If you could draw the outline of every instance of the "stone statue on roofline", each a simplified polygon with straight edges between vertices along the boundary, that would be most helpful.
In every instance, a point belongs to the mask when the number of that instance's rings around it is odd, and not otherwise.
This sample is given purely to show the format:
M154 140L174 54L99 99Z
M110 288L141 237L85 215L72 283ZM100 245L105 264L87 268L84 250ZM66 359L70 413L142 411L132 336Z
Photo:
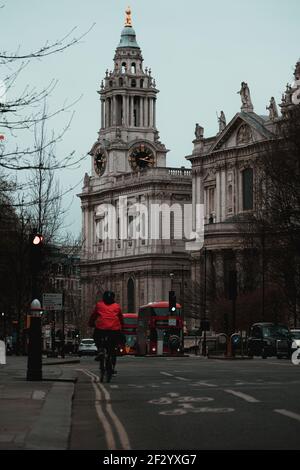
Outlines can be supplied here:
M269 106L266 107L266 108L269 112L269 116L270 120L274 120L274 119L278 118L278 112L276 102L274 98L275 97L271 97Z
M197 123L196 122L195 133L196 140L200 140L203 139L204 131L203 127L202 127Z
M241 107L241 111L252 112L253 112L253 105L251 100L250 91L247 83L246 82L242 82L241 85L241 89L237 93L241 95L242 106Z
M221 111L219 118L218 116L219 129L219 133L221 133L226 127L226 119L225 115L223 111Z

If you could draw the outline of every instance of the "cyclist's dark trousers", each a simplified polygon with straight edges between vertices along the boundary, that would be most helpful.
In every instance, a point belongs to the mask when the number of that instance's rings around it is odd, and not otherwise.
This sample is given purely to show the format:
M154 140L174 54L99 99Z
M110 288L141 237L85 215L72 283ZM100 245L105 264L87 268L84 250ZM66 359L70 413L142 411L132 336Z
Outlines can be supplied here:
M98 351L102 346L103 348L105 341L109 350L111 355L113 368L115 368L116 362L116 353L117 347L121 340L120 331L116 330L105 330L95 329L94 334L94 338Z

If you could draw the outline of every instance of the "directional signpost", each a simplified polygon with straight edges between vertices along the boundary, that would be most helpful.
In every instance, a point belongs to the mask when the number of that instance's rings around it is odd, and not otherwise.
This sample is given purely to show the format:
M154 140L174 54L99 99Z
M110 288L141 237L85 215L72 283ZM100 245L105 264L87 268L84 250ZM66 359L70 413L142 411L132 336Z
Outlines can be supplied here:
M61 293L44 293L43 296L43 309L47 311L61 311L63 308L63 294Z
M62 329L61 352L63 358L64 356L64 332L65 328L64 321L65 320L64 313L64 297L63 293L43 293L43 306L44 310L53 312L53 323L52 346L52 352L55 356L55 315L56 311L62 312Z

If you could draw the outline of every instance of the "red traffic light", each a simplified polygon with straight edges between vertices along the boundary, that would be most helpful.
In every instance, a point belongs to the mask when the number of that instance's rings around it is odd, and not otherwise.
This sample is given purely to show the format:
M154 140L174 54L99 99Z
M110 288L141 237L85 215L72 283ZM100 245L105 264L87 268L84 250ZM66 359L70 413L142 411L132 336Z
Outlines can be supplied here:
M43 236L39 234L38 234L34 235L34 236L32 241L33 245L38 245L42 243L43 241Z

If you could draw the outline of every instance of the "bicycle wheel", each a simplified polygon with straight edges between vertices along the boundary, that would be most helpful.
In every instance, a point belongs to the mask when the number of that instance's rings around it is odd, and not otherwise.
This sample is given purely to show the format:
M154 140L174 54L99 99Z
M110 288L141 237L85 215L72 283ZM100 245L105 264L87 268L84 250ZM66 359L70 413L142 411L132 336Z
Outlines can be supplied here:
M113 370L112 365L111 355L109 353L106 355L105 362L105 369L106 381L109 382L111 381L112 375Z
M100 378L100 382L103 382L105 373L105 350L103 350L99 352L99 362Z

